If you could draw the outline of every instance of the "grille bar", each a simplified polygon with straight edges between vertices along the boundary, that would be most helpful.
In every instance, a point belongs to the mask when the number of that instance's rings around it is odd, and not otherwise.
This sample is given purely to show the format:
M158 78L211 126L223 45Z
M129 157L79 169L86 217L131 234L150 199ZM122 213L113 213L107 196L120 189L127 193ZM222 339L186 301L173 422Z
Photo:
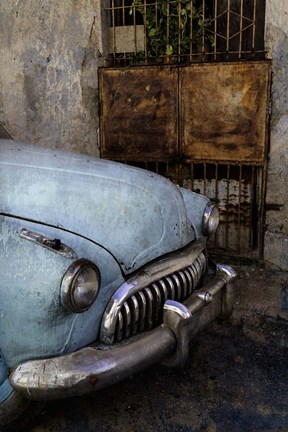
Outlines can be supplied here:
M198 285L206 269L206 260L205 256L202 252L191 265L172 274L168 275L146 287L130 297L124 302L121 308L118 312L114 336L114 341L119 342L123 339L142 331L148 331L160 324L163 320L163 308L165 301L169 299L181 302L191 295Z

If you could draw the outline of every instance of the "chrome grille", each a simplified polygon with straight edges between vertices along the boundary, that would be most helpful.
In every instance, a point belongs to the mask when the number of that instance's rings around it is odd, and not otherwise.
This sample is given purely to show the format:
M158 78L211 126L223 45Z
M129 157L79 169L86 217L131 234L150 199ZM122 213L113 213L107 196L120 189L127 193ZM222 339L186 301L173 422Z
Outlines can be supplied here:
M175 300L181 302L191 295L192 291L197 287L206 269L206 260L205 256L202 252L192 264L180 270L166 276L152 283L146 287L135 293L124 302L117 314L117 318L114 335L114 341L119 342L123 339L142 331L150 330L160 324L163 320L163 308L164 304L167 299Z

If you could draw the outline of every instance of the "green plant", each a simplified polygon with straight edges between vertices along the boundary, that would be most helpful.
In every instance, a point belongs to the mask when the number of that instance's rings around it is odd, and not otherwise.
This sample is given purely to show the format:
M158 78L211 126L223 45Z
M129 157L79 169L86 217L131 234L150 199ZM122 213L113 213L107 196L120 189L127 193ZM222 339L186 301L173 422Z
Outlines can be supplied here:
M155 57L162 58L167 57L171 59L176 58L180 59L190 54L191 55L199 52L199 48L204 47L206 44L213 45L213 39L212 32L208 30L211 26L211 18L206 16L202 1L197 5L197 0L158 0L149 4L148 0L133 0L130 10L130 14L133 14L134 10L142 15L145 29L146 47L146 53L148 57Z

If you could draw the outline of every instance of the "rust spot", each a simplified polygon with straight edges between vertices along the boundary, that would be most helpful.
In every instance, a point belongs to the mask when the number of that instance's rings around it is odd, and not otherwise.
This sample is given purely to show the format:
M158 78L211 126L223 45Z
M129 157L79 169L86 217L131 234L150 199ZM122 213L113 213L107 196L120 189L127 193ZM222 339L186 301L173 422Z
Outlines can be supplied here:
M96 385L97 381L97 377L96 376L92 376L90 379L90 384L94 386Z

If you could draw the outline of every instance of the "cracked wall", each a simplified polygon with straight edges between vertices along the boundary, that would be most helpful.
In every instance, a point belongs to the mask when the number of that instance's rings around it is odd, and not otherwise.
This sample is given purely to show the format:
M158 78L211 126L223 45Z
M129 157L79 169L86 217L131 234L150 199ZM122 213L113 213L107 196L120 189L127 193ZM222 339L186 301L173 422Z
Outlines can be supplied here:
M55 0L48 1L31 0L11 1L0 4L0 60L0 121L15 139L43 145L49 147L78 151L92 155L99 155L98 130L98 86L97 69L103 62L101 53L102 49L101 37L100 0L66 0L62 2Z
M283 270L288 270L288 189L287 185L288 173L288 154L287 150L288 144L288 5L287 0L279 0L276 2L272 0L266 0L266 39L265 43L268 55L272 60L271 116L270 127L270 150L268 166L267 194L266 201L267 206L266 219L266 230L264 244L265 249L264 258L268 262Z

